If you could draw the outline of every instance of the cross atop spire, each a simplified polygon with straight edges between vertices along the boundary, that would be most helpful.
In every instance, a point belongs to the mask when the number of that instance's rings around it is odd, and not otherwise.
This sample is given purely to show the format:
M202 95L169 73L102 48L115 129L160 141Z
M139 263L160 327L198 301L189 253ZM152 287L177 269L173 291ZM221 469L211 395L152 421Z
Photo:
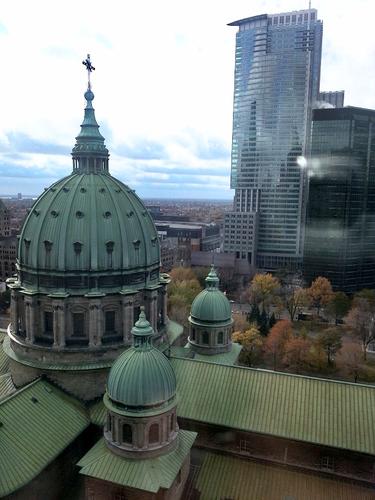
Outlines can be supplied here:
M85 65L88 75L88 89L91 89L91 86L90 75L93 70L95 70L95 67L93 66L92 65L90 57L90 54L87 54L87 58L83 61L82 62L83 65Z

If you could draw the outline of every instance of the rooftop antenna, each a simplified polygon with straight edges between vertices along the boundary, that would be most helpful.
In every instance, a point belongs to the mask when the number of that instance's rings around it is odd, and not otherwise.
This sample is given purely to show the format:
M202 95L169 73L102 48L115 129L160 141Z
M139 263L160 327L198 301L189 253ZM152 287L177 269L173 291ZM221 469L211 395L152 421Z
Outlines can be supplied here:
M93 70L95 70L95 66L94 68L93 66L90 59L90 54L87 54L87 58L83 61L82 62L83 65L85 65L88 75L88 89L91 90L91 86L90 75Z

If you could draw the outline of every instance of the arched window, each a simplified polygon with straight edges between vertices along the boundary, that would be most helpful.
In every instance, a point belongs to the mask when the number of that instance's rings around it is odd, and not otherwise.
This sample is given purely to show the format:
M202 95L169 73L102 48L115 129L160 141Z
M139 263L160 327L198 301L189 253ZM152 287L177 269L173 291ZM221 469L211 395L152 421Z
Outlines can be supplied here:
M73 336L76 337L81 337L85 335L84 326L84 313L74 313L72 314L73 324Z
M217 340L218 344L223 344L224 342L224 334L221 330L218 334Z
M127 424L123 424L122 427L122 440L123 442L131 444L132 442L132 429L131 425Z
M194 342L196 339L196 332L194 328L191 330L191 338Z
M155 423L151 425L149 431L149 442L150 444L159 442L159 425L156 423Z
M105 334L109 334L108 335L115 333L116 328L115 327L115 323L116 315L115 311L106 311L105 314Z
M44 314L44 331L45 335L49 336L53 336L53 312L49 311L45 311Z
M208 332L204 331L206 332L203 332L202 337L202 342L204 345L208 345L209 343L209 336Z

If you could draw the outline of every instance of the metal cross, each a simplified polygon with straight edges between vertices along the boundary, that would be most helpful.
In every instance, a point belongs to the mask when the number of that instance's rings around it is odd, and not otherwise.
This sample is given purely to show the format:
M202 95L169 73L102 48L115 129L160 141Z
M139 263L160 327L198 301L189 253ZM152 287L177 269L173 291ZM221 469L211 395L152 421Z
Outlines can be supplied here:
M95 71L95 67L93 67L90 58L90 54L87 54L87 58L83 61L82 62L83 66L84 64L86 68L88 73L88 88L91 89L90 74L94 69Z

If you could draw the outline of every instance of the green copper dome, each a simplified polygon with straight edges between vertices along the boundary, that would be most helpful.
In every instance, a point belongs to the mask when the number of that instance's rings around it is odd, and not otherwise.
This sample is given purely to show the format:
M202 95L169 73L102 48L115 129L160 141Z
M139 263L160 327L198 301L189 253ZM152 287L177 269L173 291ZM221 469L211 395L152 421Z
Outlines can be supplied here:
M94 95L89 88L85 94L87 102L84 119L72 153L73 159L73 173L55 183L38 198L27 217L20 236L18 258L21 283L36 289L51 288L68 290L77 289L127 288L134 286L155 285L159 279L160 252L157 232L149 212L133 190L108 173L108 152L96 121L92 102Z
M231 311L231 307L229 302L225 295L218 289L219 279L213 267L212 267L206 279L206 289L199 293L194 300L191 307L191 311L189 319L192 323L215 324L213 323L224 324L229 324L232 322Z
M129 410L135 411L159 406L171 400L175 396L176 390L176 378L172 367L166 356L152 345L153 330L146 318L143 309L132 331L134 338L134 346L123 353L116 361L110 371L107 384L107 396L114 402Z

